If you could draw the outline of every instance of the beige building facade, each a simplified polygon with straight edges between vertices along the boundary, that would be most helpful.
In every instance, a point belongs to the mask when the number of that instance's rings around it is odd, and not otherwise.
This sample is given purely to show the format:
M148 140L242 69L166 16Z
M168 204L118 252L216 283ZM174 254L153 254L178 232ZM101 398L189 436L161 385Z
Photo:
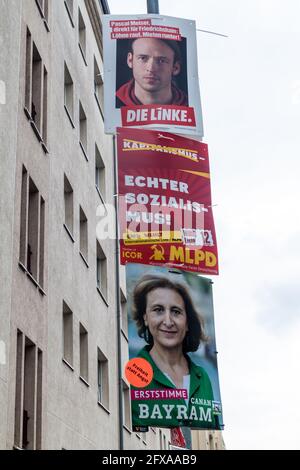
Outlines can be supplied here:
M226 450L226 449L222 433L221 431L215 431L211 430L207 431L200 431L192 430L192 449L195 450Z
M0 449L168 449L170 445L170 430L152 429L147 433L132 433L130 418L129 386L122 374L128 355L126 311L126 290L124 270L117 263L118 245L114 239L102 239L99 230L100 215L115 205L114 144L112 136L104 135L103 108L102 15L109 11L105 0L0 0L1 15L0 20L0 134L1 138L0 189L1 238L0 265Z

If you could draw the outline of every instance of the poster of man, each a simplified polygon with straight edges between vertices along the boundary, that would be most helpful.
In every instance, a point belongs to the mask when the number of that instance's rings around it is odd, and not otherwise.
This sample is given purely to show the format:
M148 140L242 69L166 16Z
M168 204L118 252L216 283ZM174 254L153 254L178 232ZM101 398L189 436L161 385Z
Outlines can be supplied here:
M129 362L125 367L125 373L131 384L132 426L152 426L173 428L181 426L185 426L196 429L223 429L222 412L218 376L211 281L195 274L163 267L156 267L134 264L127 264L126 269L128 312Z
M202 116L199 91L197 61L196 29L194 21L175 18L158 15L140 15L136 17L126 16L104 15L103 20L104 54L104 99L105 133L115 133L116 127L139 126L161 129L173 128L182 133L203 136Z

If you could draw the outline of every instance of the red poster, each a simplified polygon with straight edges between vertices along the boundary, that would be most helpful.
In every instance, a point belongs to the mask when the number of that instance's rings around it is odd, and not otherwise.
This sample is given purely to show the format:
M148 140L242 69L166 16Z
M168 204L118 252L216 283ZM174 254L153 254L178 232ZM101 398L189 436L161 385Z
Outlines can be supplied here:
M175 427L177 428L171 428L171 445L174 446L185 448L186 448L186 444L184 436L180 427Z
M201 142L169 133L136 129L117 128L118 159L119 205L121 249L121 263L125 264L129 262L154 265L163 265L206 274L218 274L218 260L216 239L212 209L208 149L207 145Z

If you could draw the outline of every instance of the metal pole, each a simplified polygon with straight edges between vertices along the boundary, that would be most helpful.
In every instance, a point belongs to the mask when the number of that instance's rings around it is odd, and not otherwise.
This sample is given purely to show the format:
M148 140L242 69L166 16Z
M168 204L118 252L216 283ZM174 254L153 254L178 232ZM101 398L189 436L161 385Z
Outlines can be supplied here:
M159 14L159 1L157 0L147 0L147 13L152 13Z
M116 241L115 245L116 249L116 281L115 285L116 289L116 302L117 306L116 310L117 316L117 352L118 374L118 387L119 401L118 405L119 419L119 450L124 450L123 427L123 396L122 373L122 356L121 329L121 310L120 287L120 279L119 256L119 239L118 216L118 196L117 198L118 190L117 165L116 141L116 137L114 134L113 139L114 167L114 183L115 205L115 210L116 218L115 216L116 230Z

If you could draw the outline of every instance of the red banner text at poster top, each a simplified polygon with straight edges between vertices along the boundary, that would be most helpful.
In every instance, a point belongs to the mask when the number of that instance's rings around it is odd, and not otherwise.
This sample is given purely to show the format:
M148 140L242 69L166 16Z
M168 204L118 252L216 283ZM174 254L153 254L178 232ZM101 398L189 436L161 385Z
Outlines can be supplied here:
M208 149L204 143L165 132L117 128L118 159L119 204L121 263L125 264L129 262L154 265L163 265L206 274L218 274L218 259L216 238L212 211Z

